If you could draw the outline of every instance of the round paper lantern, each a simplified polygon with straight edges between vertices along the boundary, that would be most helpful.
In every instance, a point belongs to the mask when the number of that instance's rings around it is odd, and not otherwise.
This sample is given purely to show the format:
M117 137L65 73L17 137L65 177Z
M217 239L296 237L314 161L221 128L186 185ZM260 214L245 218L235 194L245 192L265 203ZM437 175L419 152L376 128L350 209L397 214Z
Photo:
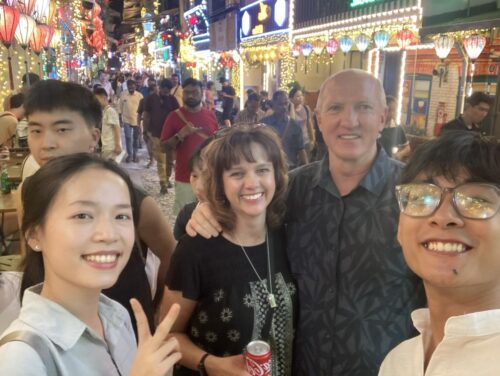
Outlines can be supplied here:
M484 48L486 44L486 39L485 37L478 34L474 34L464 39L464 46L469 57L474 64L475 61L479 56Z
M446 59L450 52L454 44L454 38L451 36L445 35L441 35L435 40L434 44L435 50L438 57L443 61Z
M19 23L15 33L15 37L18 42L23 49L27 49L30 39L36 28L36 24L35 20L31 17L24 14L20 14Z
M355 43L358 50L363 53L367 48L370 42L370 38L365 34L359 34L355 39Z
M373 38L376 46L380 50L384 48L388 45L390 39L390 35L387 31L383 30L378 30L380 31L375 32Z
M352 39L348 36L344 36L340 38L339 41L340 48L344 54L346 54L351 50L353 43Z
M313 50L313 47L311 43L307 42L306 42L302 44L301 48L303 56L307 58L308 57L310 56Z
M36 0L33 10L31 14L32 16L37 22L42 23L48 23L48 19L47 21L48 16L49 6L50 0Z
M335 54L338 49L339 44L337 40L335 38L331 38L333 39L328 40L326 44L326 50L327 52L330 56L331 57Z
M0 40L6 48L10 48L17 27L19 23L20 16L19 11L15 8L4 4L0 4Z
M399 46L402 50L406 49L411 43L413 39L413 32L410 30L405 28L397 33L396 36L397 42Z
M324 48L324 43L322 40L318 39L314 41L312 45L313 45L313 50L316 55L321 55L322 52Z
M301 51L302 49L300 44L296 43L292 48L292 55L294 58L298 58L301 54Z

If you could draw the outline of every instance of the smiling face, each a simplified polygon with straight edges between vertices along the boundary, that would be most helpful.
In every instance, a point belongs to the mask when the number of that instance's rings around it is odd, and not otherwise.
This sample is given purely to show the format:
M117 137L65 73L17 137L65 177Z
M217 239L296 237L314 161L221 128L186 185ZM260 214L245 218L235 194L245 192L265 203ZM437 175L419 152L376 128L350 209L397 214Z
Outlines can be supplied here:
M28 116L28 144L32 154L39 165L43 165L49 160L60 156L84 152L92 152L97 144L100 134L99 130L94 127L90 127L82 116L77 112L65 109L58 109L51 112L42 112L38 111L33 113Z
M251 143L251 152L255 162L249 162L242 156L238 164L234 164L230 169L223 172L223 182L225 195L238 219L250 219L265 218L267 207L272 200L276 189L275 175L273 165L264 149L260 144Z
M500 246L500 214L496 213L491 219L467 219L460 216L452 204L452 198L449 192L443 196L443 201L434 213L427 217L415 218L402 213L399 220L398 239L402 246L405 259L410 268L423 279L426 286L443 287L479 287L500 285ZM442 188L452 188L467 180L467 176L461 176L455 181L450 181L442 177L436 177L432 179L433 183ZM419 182L428 181L427 177L421 174L415 181Z
M110 171L94 167L89 167L74 175L63 184L46 213L43 224L28 232L27 239L31 248L41 250L43 258L45 274L45 282L44 289L48 294L55 295L61 299L70 298L72 294L84 291L98 291L113 286L128 260L134 241L134 228L129 190L126 184L121 177Z
M316 111L320 129L329 151L330 158L347 162L365 162L370 164L376 154L376 141L380 131L384 128L387 110L384 102L383 90L379 81L373 77L367 74L350 71L344 71L328 81L322 89Z

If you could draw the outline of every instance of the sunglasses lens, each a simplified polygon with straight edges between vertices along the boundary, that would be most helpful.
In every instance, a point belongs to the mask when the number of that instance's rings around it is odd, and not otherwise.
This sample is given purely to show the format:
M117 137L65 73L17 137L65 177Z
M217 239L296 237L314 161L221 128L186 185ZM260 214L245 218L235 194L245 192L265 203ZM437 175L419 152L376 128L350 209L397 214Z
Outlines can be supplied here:
M397 187L397 196L400 209L406 215L417 217L427 216L431 214L439 204L441 197L441 192L439 188L430 184L406 184Z
M500 204L500 195L498 190L493 186L486 184L476 184L466 184L459 187L455 190L454 197L455 203L461 215L467 218L478 219L485 219L490 218L495 215L499 208Z

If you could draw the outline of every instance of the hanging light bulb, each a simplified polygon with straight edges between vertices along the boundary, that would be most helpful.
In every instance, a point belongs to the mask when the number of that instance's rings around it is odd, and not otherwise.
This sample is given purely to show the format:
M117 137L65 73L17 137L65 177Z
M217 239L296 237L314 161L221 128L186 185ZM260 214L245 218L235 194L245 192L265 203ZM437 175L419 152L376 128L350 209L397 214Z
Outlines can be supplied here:
M446 59L454 45L454 39L452 36L446 35L441 35L435 40L434 45L437 56L441 59L442 63Z
M413 39L413 32L406 28L396 33L397 42L399 46L402 50L405 50L411 43Z
M347 54L351 49L353 45L353 43L352 39L348 36L347 35L340 38L339 41L340 48L344 54Z
M313 50L313 46L311 43L307 42L306 42L302 44L301 48L303 56L307 58L310 56Z
M370 42L370 38L365 34L359 34L355 39L355 43L357 48L361 53L365 52Z
M388 45L390 39L390 35L387 31L383 30L378 30L380 31L375 32L373 37L375 44L379 50L383 49L384 48Z
M464 39L464 46L469 57L473 64L479 56L484 48L486 44L486 38L478 34L474 34Z
M324 43L322 40L318 39L313 42L313 50L316 55L321 55L322 52L324 48Z
M337 40L335 38L331 38L333 39L328 40L326 44L326 50L330 57L333 57L338 49L339 44Z
M300 44L296 43L292 48L292 56L297 59L301 54L302 53L302 49Z

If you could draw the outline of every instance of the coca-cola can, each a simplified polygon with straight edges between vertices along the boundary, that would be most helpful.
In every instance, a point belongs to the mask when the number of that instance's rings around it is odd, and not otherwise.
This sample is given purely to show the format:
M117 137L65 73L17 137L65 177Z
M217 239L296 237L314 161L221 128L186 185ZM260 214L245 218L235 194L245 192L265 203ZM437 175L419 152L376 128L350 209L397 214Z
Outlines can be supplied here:
M245 354L247 371L251 376L271 376L271 349L269 344L264 341L257 340L251 342L247 345Z

